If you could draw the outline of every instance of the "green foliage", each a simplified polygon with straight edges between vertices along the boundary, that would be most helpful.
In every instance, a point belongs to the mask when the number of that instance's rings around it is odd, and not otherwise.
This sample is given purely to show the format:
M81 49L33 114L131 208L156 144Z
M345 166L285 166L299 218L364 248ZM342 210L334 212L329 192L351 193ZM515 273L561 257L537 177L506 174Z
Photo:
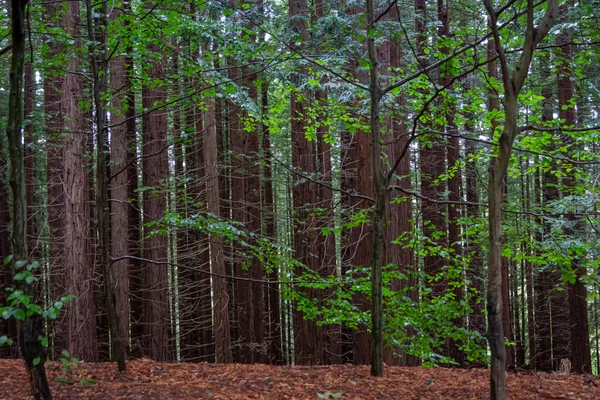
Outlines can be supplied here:
M384 341L391 350L421 358L425 366L452 363L451 359L441 354L448 340L453 340L467 356L469 361L487 361L487 354L484 345L484 339L479 333L456 326L456 321L469 312L467 300L457 301L453 292L434 296L431 289L421 288L421 294L418 300L410 296L417 288L406 284L410 281L436 280L441 278L428 277L418 272L412 272L412 279L400 272L399 266L390 264L384 267ZM356 267L339 277L331 276L324 278L309 271L300 274L292 296L305 319L316 320L318 325L341 325L351 329L370 326L370 311L366 311L356 304L356 298L370 299L371 294L370 275L370 268ZM316 292L331 293L327 296L309 297L309 293L315 294ZM467 282L453 282L456 288L466 288ZM393 290L394 285L402 288Z
M4 319L14 318L19 321L23 321L27 318L37 315L46 320L55 320L59 316L62 309L66 304L75 299L75 295L66 295L48 306L44 307L32 300L32 296L28 295L21 289L13 287L7 287L5 290L10 293L6 298L7 305L0 306L0 316ZM36 275L36 271L39 267L39 263L35 261L28 263L21 261L15 261L15 274L13 278L17 284L24 282L28 285L34 284L38 279ZM12 345L13 340L5 336L0 336L0 346L5 345ZM40 337L43 346L47 348L48 342L48 337ZM9 256L3 261L6 266L12 261L12 256ZM39 363L39 358L36 363Z
M73 384L78 382L80 384L89 386L90 385L94 385L96 382L93 380L82 378L77 378L78 375L81 375L86 372L78 367L80 362L77 358L71 357L70 353L66 350L62 350L61 356L58 360L61 364L60 368L63 375L55 378L55 381L60 383L67 384Z

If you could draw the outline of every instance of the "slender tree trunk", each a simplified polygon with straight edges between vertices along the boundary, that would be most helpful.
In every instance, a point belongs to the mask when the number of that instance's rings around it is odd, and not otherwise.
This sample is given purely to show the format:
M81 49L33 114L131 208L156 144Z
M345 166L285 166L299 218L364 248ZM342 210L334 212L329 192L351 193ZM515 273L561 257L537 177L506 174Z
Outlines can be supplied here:
M371 311L371 331L373 344L371 358L371 376L383 376L383 279L382 274L384 257L384 230L387 196L388 182L382 168L381 158L382 154L380 118L380 104L382 93L379 83L378 70L378 62L376 52L374 35L367 35L367 46L370 65L370 81L369 85L370 103L371 156L373 177L375 189L375 204L372 217L372 232L371 289L372 300ZM373 27L375 17L373 0L366 0L367 20L367 31Z
M333 178L332 163L331 159L330 128L325 122L327 118L328 96L327 90L317 90L315 94L315 102L318 108L316 133L317 147L317 168L322 184L317 187L317 206L324 211L319 222L319 228L327 228L332 229L328 235L317 235L317 253L322 265L322 270L327 277L336 276L337 272L336 245L335 236L333 232L334 223ZM341 364L341 326L337 324L331 324L324 331L326 352L324 362L331 364ZM313 14L315 24L324 16L324 5L322 0L315 0ZM329 297L333 295L333 290L328 290L322 296Z
M262 150L265 161L263 169L262 189L263 215L264 227L263 236L274 242L276 239L276 218L273 189L270 133L267 123L262 123ZM276 365L280 365L284 363L282 342L282 326L280 300L281 287L279 283L270 283L267 288L266 295L268 299L268 331L266 338L269 345L268 352L269 363ZM267 121L269 109L268 106L268 83L264 80L261 90L261 98L262 116L263 122ZM279 282L279 265L271 265L268 275L268 280L272 282Z
M204 118L206 125L206 130L203 150L204 154L207 188L207 211L214 215L219 215L220 209L219 173L218 164L217 136L215 120L215 99L211 97L205 97L206 109L204 113ZM213 303L214 318L216 363L232 363L231 343L229 327L229 299L226 279L216 276L212 276L214 302ZM223 240L222 236L215 234L209 237L211 264L211 270L214 274L223 275L227 274L225 263Z
M535 370L537 365L536 332L536 319L534 315L535 304L534 289L533 262L526 260L525 265L526 270L527 312L528 341L529 353L529 367ZM530 174L525 174L525 191L524 195L525 201L525 207L528 211L532 209ZM532 224L531 218L528 217L526 223L528 228L527 237L535 243L535 238L532 238L531 228ZM531 246L527 244L527 249L526 253L529 257L533 256L533 252ZM529 170L529 161L525 158L525 170Z
M249 234L249 242L256 246L260 245L257 239L260 235L262 214L260 196L261 178L260 174L259 155L260 148L258 123L252 122L254 126L250 132L244 132L246 136L244 153L246 157L246 168L245 205L247 218L246 227ZM252 280L248 293L249 321L249 327L250 363L266 363L266 352L263 329L264 307L263 282L264 277L261 262L257 257L251 256L249 268L249 275ZM247 66L242 69L244 87L248 87L249 95L249 100L258 105L258 89L255 82L258 78L257 74L252 70L254 66ZM245 112L245 119L250 119L249 114ZM256 37L251 37L252 42L256 42Z
M458 128L454 120L456 112L456 104L451 100L446 100L443 106L445 113L444 117L446 125L444 130L450 135L447 147L447 167L449 176L448 183L449 200L456 203L461 202L462 173L460 163L460 145L458 135ZM453 251L453 258L457 261L450 267L448 280L459 283L464 281L462 268L460 262L463 248L460 243L460 206L456 204L448 204L448 243ZM449 11L448 1L438 0L438 18L442 24L439 28L438 33L443 40L447 40L450 36ZM451 341L449 348L449 354L459 366L463 366L465 362L465 355L456 342ZM440 70L440 83L451 91L453 90L452 77L441 65ZM463 299L463 287L460 283L453 291L455 297L454 300L459 307ZM454 321L456 328L464 328L465 320L464 315ZM451 50L447 45L442 48L442 54L448 55Z
M506 352L504 345L502 285L503 280L502 261L502 216L503 188L514 141L518 132L517 127L517 99L528 73L535 47L545 37L555 21L558 5L557 0L549 0L547 6L545 15L535 29L533 25L533 3L528 3L529 10L527 20L527 28L523 51L517 65L512 72L509 68L508 61L504 52L497 23L498 16L490 0L483 0L490 19L490 26L501 65L502 79L505 93L503 98L505 120L503 130L500 136L497 154L491 158L489 169L488 198L489 247L488 254L488 290L487 295L488 331L487 335L491 353L490 392L492 400L506 400L505 375Z
M111 169L110 191L112 200L110 205L111 217L111 254L113 258L117 258L130 255L129 222L129 213L131 208L135 213L135 207L129 203L129 190L128 183L131 178L128 174L128 163L135 161L129 157L130 153L129 147L133 144L128 141L128 123L127 118L132 116L129 110L129 98L132 97L130 77L132 60L128 60L123 54L117 54L110 62L110 87L115 94L112 99L111 118L111 136L110 147ZM116 308L120 323L119 329L120 341L125 348L129 348L129 307L130 291L129 282L131 263L127 258L113 263L116 301ZM123 15L123 10L115 9L112 14L113 22L119 22ZM121 21L120 26L124 26Z
M469 243L468 248L463 250L471 254L468 269L468 275L471 286L475 289L475 293L471 294L469 301L472 312L469 317L469 329L484 334L486 329L485 323L484 302L479 300L484 296L484 281L482 267L483 260L480 247L477 243L477 238L471 236L467 242ZM479 201L478 188L477 186L478 174L476 163L476 147L474 142L470 140L466 140L465 144L466 154L466 165L465 169L466 185L466 199L469 204L467 207L467 217L471 220L479 220L479 207L476 205ZM466 126L466 131L470 132L470 126Z
M64 239L65 225L63 180L64 158L64 149L67 140L63 136L65 120L61 107L62 97L61 89L64 77L58 69L53 67L47 67L44 72L44 109L47 144L46 167L48 199L47 204L49 239L49 266L52 297L58 298L66 293L66 287L64 251ZM51 355L52 359L67 347L65 324L65 314L63 313L59 318L54 328L53 349L55 353ZM46 8L46 16L45 23L58 28L60 22L59 3L49 3ZM63 50L61 45L56 41L44 38L49 50L47 58L54 61Z
M4 176L0 176L0 260L4 260L11 254L10 243L10 227L11 223L9 207L9 196ZM2 269L0 273L0 304L7 304L6 299L8 292L5 290L13 285L12 274L12 265L2 263ZM0 318L0 336L5 335L12 339L17 339L17 325L15 319L8 319ZM0 358L11 358L15 357L14 350L11 346L0 346ZM2 154L2 150L0 145L0 170L3 171L7 169L6 156Z
M503 328L504 334L508 341L512 343L512 330L510 309L511 297L509 291L509 282L508 259L502 256L502 295L504 307L503 312ZM488 88L488 111L495 112L499 109L499 101L497 91L493 88ZM498 69L495 61L489 61L487 65L488 69L488 76L497 80L498 78ZM488 57L490 60L498 55L495 46L493 38L488 39ZM506 345L506 361L505 366L513 366L513 350L510 345ZM491 132L490 137L493 139L500 122L494 117L491 121ZM506 201L506 194L507 183L506 178L504 179L502 196L504 204Z
M127 302L127 298L123 299L116 298L121 293L114 290L117 283L110 257L110 233L109 184L107 175L108 167L108 139L106 105L103 99L105 90L108 86L107 34L108 21L106 3L100 3L100 9L93 10L91 0L86 0L87 22L89 44L90 61L93 83L93 98L95 109L95 118L97 138L96 169L96 226L98 234L98 243L97 248L102 274L102 278L111 339L111 355L113 360L117 362L119 371L125 371L125 354L126 344L120 331L123 327L120 321L120 317L117 306ZM120 278L127 277L127 273L118 275Z

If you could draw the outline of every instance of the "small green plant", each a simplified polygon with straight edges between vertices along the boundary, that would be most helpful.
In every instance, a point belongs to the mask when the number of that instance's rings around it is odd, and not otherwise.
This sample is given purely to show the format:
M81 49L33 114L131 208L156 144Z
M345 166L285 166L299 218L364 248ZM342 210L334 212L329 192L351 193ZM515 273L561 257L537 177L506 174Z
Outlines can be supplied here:
M95 381L81 378L77 379L76 374L84 371L78 369L79 360L75 357L71 357L70 353L66 349L61 352L61 357L58 359L61 364L61 369L63 376L55 378L55 381L62 383L69 384L73 384L76 382L86 385L91 385L95 384Z
M17 287L9 287L5 289L9 294L6 299L7 304L0 306L0 316L6 320L12 317L19 321L23 321L27 317L31 317L36 315L46 320L55 320L60 314L61 310L64 306L75 298L74 294L64 296L46 308L32 301L32 296L27 294L23 290L18 288L24 285L31 285L38 280L35 271L39 266L38 261L33 261L28 263L24 261L15 261L15 274L13 278ZM13 340L6 336L0 336L0 346L13 344ZM45 349L48 345L48 337L41 334L38 338ZM4 259L4 265L8 265L12 260L12 254ZM36 357L33 361L33 365L37 366L41 361L40 357Z

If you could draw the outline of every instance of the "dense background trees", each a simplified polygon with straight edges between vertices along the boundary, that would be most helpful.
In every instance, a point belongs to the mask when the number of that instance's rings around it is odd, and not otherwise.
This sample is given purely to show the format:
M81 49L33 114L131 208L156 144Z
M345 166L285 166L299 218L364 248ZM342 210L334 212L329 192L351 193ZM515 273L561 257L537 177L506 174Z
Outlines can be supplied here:
M598 164L597 18L595 1L562 5L547 38L527 49L524 31L542 19L545 8L525 2L487 3L498 34L491 35L484 3L469 1L376 1L372 3L295 0L288 3L259 1L202 2L177 0L134 3L30 2L28 9L23 121L29 253L27 259L39 262L33 300L45 310L69 293L75 296L58 319L44 324L50 358L65 350L86 362L114 358L117 345L157 360L323 364L371 362L371 304L381 295L385 362L402 365L434 364L487 365L484 310L489 253L486 197L491 196L505 213L501 230L496 230L493 264L500 267L503 326L508 365L552 371L569 358L574 372L598 371ZM7 258L15 198L8 186L9 147L3 135L0 188L0 249ZM490 158L499 154L498 139L510 121L516 133L505 179L488 191ZM0 86L0 125L7 130L9 70L16 48L9 48L9 23L3 24ZM518 74L528 77L515 92L505 76L526 51L533 56ZM5 288L16 286L8 263L0 275L1 299L6 302ZM0 337L15 338L14 319L0 320ZM371 283L373 267L381 268L382 293ZM13 9L4 3L1 21L8 22ZM16 356L15 350L2 346L2 357Z

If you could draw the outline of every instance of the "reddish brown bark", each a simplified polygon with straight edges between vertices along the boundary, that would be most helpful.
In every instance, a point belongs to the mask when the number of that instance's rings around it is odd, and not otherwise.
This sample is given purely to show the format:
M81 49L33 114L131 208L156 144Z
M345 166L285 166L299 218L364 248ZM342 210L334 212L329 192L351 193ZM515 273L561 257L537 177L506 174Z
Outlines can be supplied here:
M443 104L444 116L446 123L445 131L449 134L447 149L447 165L449 177L447 184L449 193L448 200L457 203L461 202L462 173L460 163L460 145L458 135L458 128L454 120L456 112L456 104L450 99ZM460 282L464 280L459 260L462 254L462 248L460 244L460 224L461 210L458 204L448 204L448 243L453 251L454 265L450 265L448 281ZM442 24L438 31L439 36L445 40L450 37L449 14L448 3L442 0L438 0L438 18ZM459 366L463 366L465 361L465 355L456 342L451 342L449 346L449 354ZM451 91L453 90L452 77L445 69L443 64L440 68L440 82ZM453 291L455 301L458 306L463 298L463 287L459 284ZM454 321L456 327L461 328L465 325L464 315ZM447 45L442 48L442 54L449 54L451 50Z
M575 281L567 283L568 294L572 370L576 373L591 373L591 358L588 317L587 302L587 290L583 278L587 273L581 266L582 257L571 253L571 268L575 275ZM575 92L571 62L573 56L571 43L572 35L570 28L565 28L559 37L559 41L562 45L559 50L558 89L559 116L565 127L572 127L576 125L576 110L572 102ZM571 164L567 164L563 168L565 175L563 182L566 193L564 195L577 195L577 178L578 168ZM577 207L573 203L572 210L566 216L570 224L565 231L566 235L582 234L584 227L580 217L576 216ZM563 143L571 145L575 140L567 133L563 135ZM566 18L568 10L568 5L565 4L560 8Z
M149 357L159 361L168 360L169 333L168 290L167 286L168 270L164 263L167 259L167 236L160 234L147 235L158 228L157 224L163 216L166 206L166 199L164 191L168 174L167 145L167 111L163 108L152 110L158 104L164 104L167 94L167 89L164 83L156 81L145 84L142 88L142 106L148 111L143 117L142 153L144 157L142 174L144 188L152 188L144 191L144 223L145 227L144 258L154 262L145 262L142 267L144 312L143 316L144 330L144 347ZM147 47L159 58L148 62L146 71L150 80L160 80L165 78L165 59L157 45L151 44ZM153 228L148 226L154 224Z
M86 156L90 128L83 116L80 106L83 102L83 78L79 75L67 73L61 78L60 97L60 105L65 124L62 128L64 148L63 153L63 169L60 178L60 187L64 192L61 217L64 221L64 231L60 232L64 240L65 293L74 294L76 298L65 309L66 318L67 348L72 356L87 361L96 361L98 357L98 348L96 332L96 307L94 301L94 265L92 257L92 239L90 235L90 183L88 174L89 164ZM79 16L79 2L67 2L67 10L63 15L60 23L66 33L76 38L78 34L78 27L81 22ZM78 71L81 67L78 57L70 57L66 71ZM68 51L74 51L80 46L77 38L74 47Z
M245 200L246 204L246 228L248 232L250 244L259 245L256 239L260 236L262 215L260 193L260 187L259 129L257 123L251 122L252 130L246 133L245 152L247 159L247 168ZM262 281L264 277L261 263L258 258L253 256L250 260L249 273L251 280L249 291L249 304L250 328L249 343L251 347L249 363L266 363L266 351L264 339L263 325L264 311L263 286ZM255 82L257 75L250 69L254 67L247 67L241 70L244 76L245 85L248 89L250 100L258 105L258 92Z
M111 134L110 149L111 160L110 169L111 217L111 256L115 258L132 255L130 248L130 221L129 217L130 209L136 212L134 205L129 202L129 188L130 180L135 178L134 184L138 183L136 177L129 176L128 163L133 162L130 146L136 145L129 141L129 125L127 119L133 117L134 109L129 103L132 97L131 86L132 60L118 53L110 62L110 83L114 96L112 100L111 119ZM129 349L129 311L130 291L129 282L131 261L124 259L113 264L114 287L116 298L116 308L120 323L119 331L121 344ZM115 22L123 15L121 10L115 10L112 14Z
M207 129L205 135L203 150L205 165L207 188L207 211L214 215L218 215L220 210L219 172L218 165L217 136L215 120L215 98L206 98L207 107L204 116ZM215 336L215 355L217 363L228 363L232 362L229 314L229 305L228 286L225 278L213 277L213 283L214 303L213 301ZM218 235L210 235L209 239L210 247L211 269L214 274L227 275L224 254L223 238Z
M47 68L45 72L44 85L44 107L46 134L48 138L46 164L48 200L47 199L49 238L49 264L52 297L57 298L66 293L65 285L64 254L64 235L65 226L63 205L64 201L63 185L62 181L64 139L61 135L63 131L64 121L61 106L62 95L61 91L63 76L56 68ZM67 347L65 326L61 322L65 320L63 314L54 326L54 345L57 355ZM52 19L60 19L58 3L52 3L46 7L47 22L56 26ZM49 49L48 58L53 59L62 51L60 45L55 40L47 40L47 45Z
M424 257L424 271L428 276L428 285L432 290L433 295L442 295L447 288L447 278L444 268L446 262L444 258L431 249L438 246L447 247L447 224L444 207L436 202L446 190L445 181L439 177L446 173L446 145L433 135L422 136L419 153L421 177L421 195L425 198L433 201L422 200L421 206L423 225L423 234L427 239L426 245L429 249ZM415 21L416 31L418 32L417 47L420 65L424 66L428 63L425 55L426 15L426 5L424 0L415 0L414 5L416 14Z
M320 274L325 272L321 267L313 248L317 242L317 233L314 229L317 217L311 216L311 212L317 201L318 186L305 176L312 176L317 172L316 167L317 150L315 141L309 141L306 137L306 113L308 105L309 91L292 91L290 100L292 149L292 167L300 173L293 178L298 182L293 187L293 241L295 253L295 257L303 266L296 268L296 276L301 276L305 271ZM324 334L323 327L318 326L315 320L306 320L303 312L296 310L294 314L294 329L295 359L298 364L322 364L326 357L324 350ZM309 17L306 0L289 0L289 13L295 34L301 37L304 42L308 40L307 21ZM308 299L320 299L322 295L320 291L312 289L301 290ZM306 70L303 66L296 70L295 83L299 84ZM291 45L295 50L300 50L294 40Z
M272 164L270 134L269 128L266 123L269 111L268 100L268 83L263 80L261 91L261 106L263 123L262 126L262 151L265 162L263 169L263 178L261 183L262 191L262 203L264 226L263 236L268 239L274 241L276 240L276 217L274 199L272 176ZM265 317L267 320L267 331L265 338L268 344L268 361L270 364L279 365L284 363L282 343L282 327L280 298L281 288L279 283L272 283L267 286L265 294L267 298L267 313ZM267 274L269 282L279 282L279 270L278 265L270 265L270 270Z

